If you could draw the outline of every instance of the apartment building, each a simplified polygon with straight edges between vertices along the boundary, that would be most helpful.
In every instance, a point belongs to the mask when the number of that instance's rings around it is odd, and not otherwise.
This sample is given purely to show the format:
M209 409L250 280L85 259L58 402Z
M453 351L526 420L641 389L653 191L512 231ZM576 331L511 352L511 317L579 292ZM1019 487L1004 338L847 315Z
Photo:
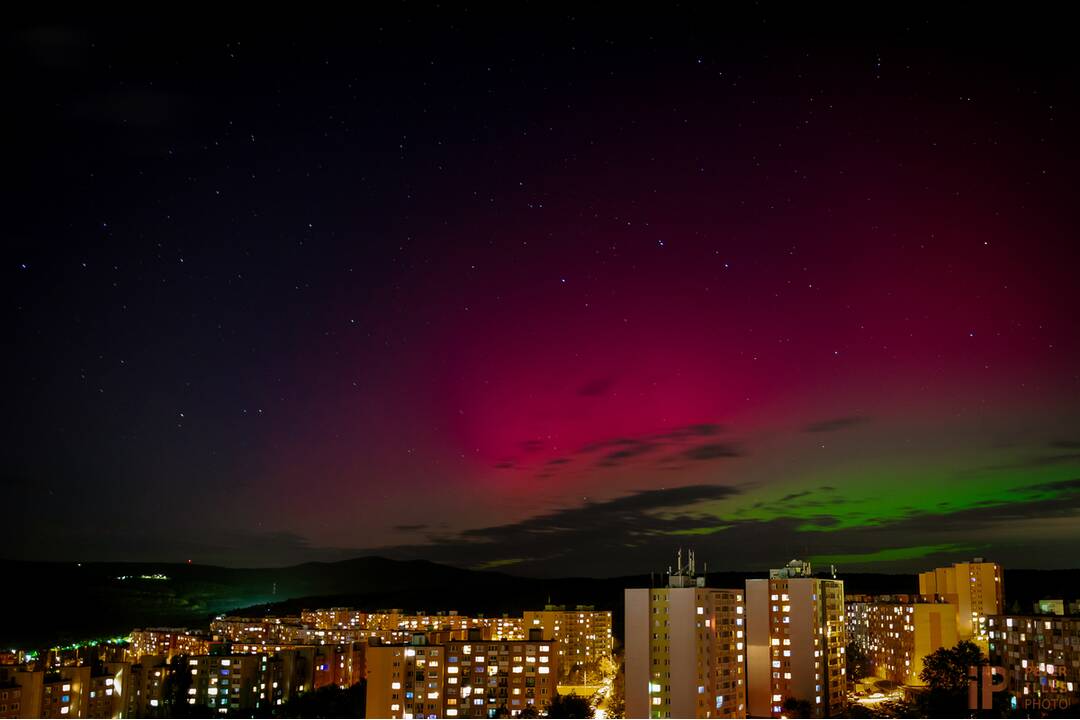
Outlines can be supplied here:
M707 588L704 576L697 576L693 552L684 566L680 551L675 569L668 572L666 587L636 588L625 590L625 692L627 717L647 718L746 718L745 635L744 590Z
M847 691L845 654L847 641L843 580L813 578L810 563L794 560L783 568L771 570L769 579L748 579L746 585L748 709L751 715L759 717L779 717L784 714L784 703L790 699L806 701L810 704L814 718L841 715L847 707Z
M925 657L939 649L954 647L959 640L956 607L947 603L902 602L865 600L847 603L846 618L849 641L856 643L869 659L876 676L904 685L913 686L924 685L919 678Z

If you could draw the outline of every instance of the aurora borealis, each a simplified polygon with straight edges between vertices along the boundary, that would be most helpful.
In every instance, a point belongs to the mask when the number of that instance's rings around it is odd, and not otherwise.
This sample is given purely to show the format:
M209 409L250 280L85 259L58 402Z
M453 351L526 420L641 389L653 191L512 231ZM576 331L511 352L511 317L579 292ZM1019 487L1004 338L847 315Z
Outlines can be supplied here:
M148 22L12 29L4 39L27 69L14 83L21 143L11 151L5 275L12 325L6 503L19 510L0 537L14 559L161 560L264 566L373 553L544 576L662 571L676 546L692 547L716 569L764 568L800 555L853 570L908 571L979 554L1013 567L1071 567L1080 551L1080 311L1077 299L1076 62L1051 28L1020 21L919 14L889 19L799 17L780 7L711 18L686 11L660 19L533 9L528 20L458 9L402 9L328 29L303 25L202 27ZM1006 40L1041 37L1035 49Z

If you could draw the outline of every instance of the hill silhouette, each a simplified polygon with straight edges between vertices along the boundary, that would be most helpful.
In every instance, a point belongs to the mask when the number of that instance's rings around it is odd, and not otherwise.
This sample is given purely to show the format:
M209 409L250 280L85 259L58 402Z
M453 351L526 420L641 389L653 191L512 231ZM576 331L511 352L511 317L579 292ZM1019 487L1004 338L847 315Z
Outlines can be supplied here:
M582 604L613 610L616 636L621 635L623 589L663 582L663 574L602 578L525 578L492 571L467 570L423 561L399 561L372 556L327 563L306 563L289 567L245 569L174 563L61 563L0 561L0 577L13 579L0 622L0 647L36 648L125 634L135 627L170 626L204 628L215 615L228 612L247 615L296 614L303 608L350 606L368 610L392 608L433 613L447 610L492 616L540 608L548 602L570 606ZM1029 613L1032 601L1045 597L1080 598L1080 570L1006 570L1006 604ZM916 593L916 576L841 572L848 593ZM708 573L709 587L742 587L745 578L766 576L765 571Z

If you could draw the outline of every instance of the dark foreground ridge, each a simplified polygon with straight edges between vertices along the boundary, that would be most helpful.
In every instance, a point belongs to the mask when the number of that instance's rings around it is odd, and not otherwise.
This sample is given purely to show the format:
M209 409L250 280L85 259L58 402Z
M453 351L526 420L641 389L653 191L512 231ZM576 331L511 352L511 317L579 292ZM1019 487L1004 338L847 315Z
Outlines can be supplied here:
M213 616L227 612L247 615L294 614L303 608L346 606L369 610L396 608L433 612L448 610L493 616L542 607L546 602L569 605L586 604L614 611L614 633L621 636L623 592L627 587L648 587L650 575L609 578L524 578L497 572L468 570L422 561L397 561L379 557L365 557L330 563L310 563L280 568L239 569L200 565L160 563L60 563L0 561L0 576L10 579L15 592L9 597L10 606L0 622L0 647L43 647L126 634L135 627L206 627ZM1080 588L1080 569L1072 570L1006 570L1005 581L1011 609L1030 611L1031 602L1046 597L1076 597ZM917 576L840 572L848 594L917 593ZM747 577L765 577L764 571L708 573L710 587L741 587Z

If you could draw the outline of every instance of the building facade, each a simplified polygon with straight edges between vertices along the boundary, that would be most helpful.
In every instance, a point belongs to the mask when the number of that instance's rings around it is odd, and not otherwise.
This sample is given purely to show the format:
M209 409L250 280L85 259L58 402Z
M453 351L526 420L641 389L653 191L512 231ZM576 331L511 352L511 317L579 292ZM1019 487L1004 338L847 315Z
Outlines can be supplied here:
M924 685L919 678L925 657L941 648L953 648L959 640L956 624L957 614L955 606L944 603L893 602L859 601L847 603L846 618L849 641L856 643L869 659L876 676L902 685L915 686ZM859 678L848 678L849 683Z
M1004 575L1001 565L976 558L969 562L960 562L948 567L942 567L919 574L919 593L931 599L936 598L955 606L957 614L957 627L960 639L974 641L986 649L987 635L986 618L1004 613Z
M1080 617L1017 615L998 615L987 618L989 657L992 664L1005 668L1007 679L1007 689L1014 694L1021 709L1058 709L1064 704L1074 709L1080 706Z
M627 718L746 718L745 635L744 590L706 588L703 577L697 577L692 554L687 565L683 566L680 555L677 570L669 573L667 588L625 589L625 693Z
M88 665L68 666L47 670L29 669L25 667L0 667L0 718L113 718L126 716L127 707L123 692L123 684L127 676L128 663L111 663L93 668Z
M136 662L144 655L162 655L168 662L175 655L196 655L209 653L210 643L209 639L195 632L182 628L142 628L131 631L128 652L131 661Z
M845 606L843 580L813 578L809 563L793 561L784 568L770 571L769 579L746 580L748 710L751 715L759 717L779 717L784 714L784 703L790 699L809 702L814 718L841 715L847 707Z
M560 682L568 680L572 671L576 669L581 673L581 683L588 684L590 680L599 681L603 662L610 659L613 652L612 615L611 611L598 611L592 606L581 606L568 610L563 606L548 605L543 611L527 611L522 615L525 629L541 629L542 635L557 640L559 644L560 668Z
M484 640L479 629L474 629L471 639L440 645L429 645L424 635L417 634L409 645L373 645L368 648L366 711L368 716L411 720L415 718L446 717L491 718L504 713L516 718L527 706L542 710L556 697L558 669L557 643L551 639L544 639L538 629L531 632L527 640Z

